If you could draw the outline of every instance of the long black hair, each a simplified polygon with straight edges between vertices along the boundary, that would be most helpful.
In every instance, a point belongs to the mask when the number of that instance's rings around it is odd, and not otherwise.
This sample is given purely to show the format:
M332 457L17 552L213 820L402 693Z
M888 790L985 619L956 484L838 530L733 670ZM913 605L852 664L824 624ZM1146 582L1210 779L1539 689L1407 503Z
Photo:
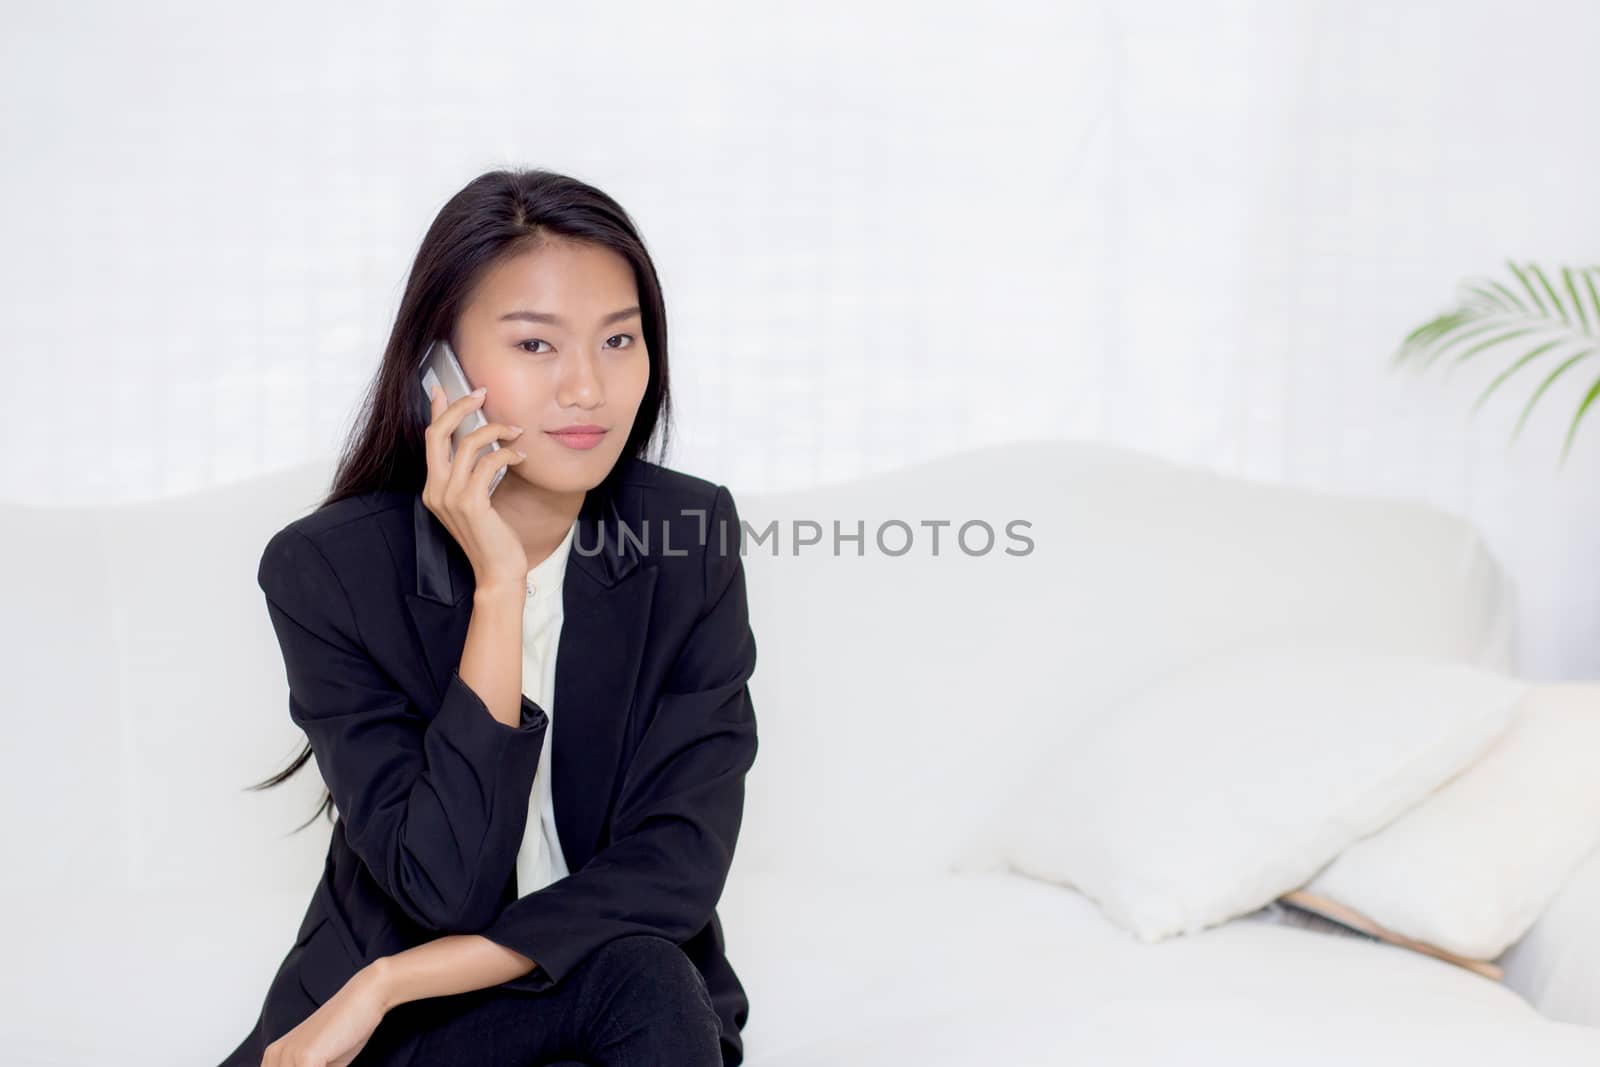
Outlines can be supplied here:
M319 508L364 492L385 489L419 493L426 481L427 469L424 432L432 414L416 377L421 357L434 337L455 340L456 321L480 278L491 266L557 238L581 240L612 249L631 262L637 284L644 339L650 359L648 383L621 457L647 458L651 439L660 429L660 457L665 455L670 435L667 330L661 289L654 265L630 217L611 196L575 178L541 169L492 170L475 178L446 202L428 229L415 256L383 357L339 460L332 486ZM294 775L312 756L310 741L287 768L249 789L272 788ZM332 819L333 799L326 790L321 805L299 830L323 813ZM599 488L605 490L623 464L619 461Z

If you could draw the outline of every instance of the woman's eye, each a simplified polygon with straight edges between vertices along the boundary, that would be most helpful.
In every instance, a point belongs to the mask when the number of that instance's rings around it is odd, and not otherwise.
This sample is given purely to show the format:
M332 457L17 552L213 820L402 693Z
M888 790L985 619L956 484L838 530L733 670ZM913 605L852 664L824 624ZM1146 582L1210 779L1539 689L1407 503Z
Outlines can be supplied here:
M607 339L607 347L614 348L630 347L634 339L633 335L627 334L619 334ZM542 352L526 347L530 345L548 345L541 339L530 339L519 343L518 347L533 354L543 354ZM620 339L625 339L625 344L612 345L611 343Z

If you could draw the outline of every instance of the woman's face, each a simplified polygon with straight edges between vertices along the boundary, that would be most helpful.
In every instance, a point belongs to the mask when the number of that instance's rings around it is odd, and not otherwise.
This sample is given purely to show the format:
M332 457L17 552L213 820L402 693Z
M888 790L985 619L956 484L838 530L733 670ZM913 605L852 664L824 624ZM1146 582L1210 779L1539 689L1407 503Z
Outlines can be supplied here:
M644 341L636 283L628 260L607 247L557 238L494 265L485 274L456 325L457 354L470 384L487 388L482 409L488 421L522 426L522 436L501 440L501 446L521 448L528 458L508 466L508 475L555 493L585 491L599 484L621 456L649 381L650 357ZM563 435L562 431L577 426L599 427L599 434Z

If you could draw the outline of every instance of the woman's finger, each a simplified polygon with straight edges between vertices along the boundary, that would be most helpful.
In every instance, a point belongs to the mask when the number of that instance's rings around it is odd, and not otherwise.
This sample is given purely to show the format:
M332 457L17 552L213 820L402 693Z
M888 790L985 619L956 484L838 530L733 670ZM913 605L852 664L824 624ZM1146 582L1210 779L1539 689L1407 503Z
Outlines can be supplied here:
M459 494L471 492L471 479L481 458L486 458L504 450L491 448L491 444L502 439L514 439L522 434L522 429L502 423L488 422L465 435L456 446L456 453L447 491L454 499L460 499ZM478 494L472 493L470 501L475 507L481 502Z
M464 472L452 472L452 478L460 478L459 491L471 494L474 504L479 503L479 495L474 489L472 479L482 461L506 450L503 446L498 449L489 448L493 442L507 442L521 436L521 430L504 423L487 423L465 436L457 446L456 466L466 468Z
M457 399L440 410L438 397L433 400L435 415L425 434L427 451L428 479L441 493L451 484L453 435L463 419L482 404L485 394L479 390ZM459 449L454 449L457 453L455 458L459 459Z
M488 498L489 485L497 470L512 463L521 462L526 455L512 445L498 449L477 463L467 488L474 499Z

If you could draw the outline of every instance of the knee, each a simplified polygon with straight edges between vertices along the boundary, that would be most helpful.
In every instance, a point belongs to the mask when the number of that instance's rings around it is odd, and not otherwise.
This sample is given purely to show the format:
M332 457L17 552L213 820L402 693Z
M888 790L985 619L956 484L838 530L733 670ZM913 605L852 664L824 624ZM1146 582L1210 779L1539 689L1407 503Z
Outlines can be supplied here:
M682 949L665 938L650 934L629 934L611 940L596 951L598 968L615 983L617 993L625 995L630 1002L658 1014L686 1015L697 1013L715 1016L714 1007L703 976Z

